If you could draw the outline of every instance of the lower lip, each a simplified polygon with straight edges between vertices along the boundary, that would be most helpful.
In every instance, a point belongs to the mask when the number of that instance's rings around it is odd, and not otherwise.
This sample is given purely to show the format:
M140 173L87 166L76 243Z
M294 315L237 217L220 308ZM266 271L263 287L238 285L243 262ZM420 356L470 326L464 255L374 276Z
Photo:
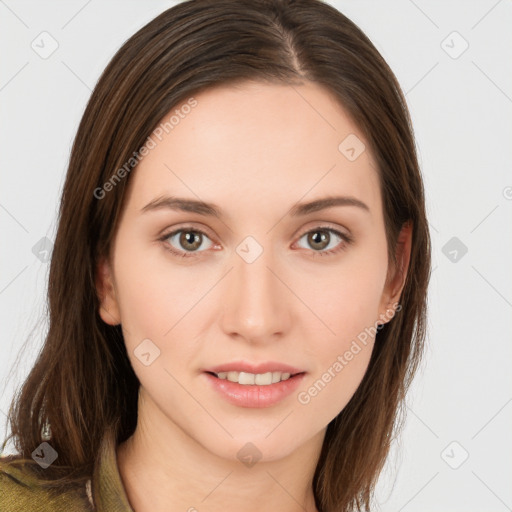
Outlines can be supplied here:
M284 381L268 385L244 385L232 382L226 379L221 379L209 373L203 373L215 390L219 393L230 403L237 406L251 408L260 408L269 407L278 403L297 389L306 373L298 374Z

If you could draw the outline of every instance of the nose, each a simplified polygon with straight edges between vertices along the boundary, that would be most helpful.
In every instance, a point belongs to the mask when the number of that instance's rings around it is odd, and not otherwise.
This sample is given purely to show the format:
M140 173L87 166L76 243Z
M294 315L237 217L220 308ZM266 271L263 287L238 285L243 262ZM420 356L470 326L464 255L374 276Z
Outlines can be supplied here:
M262 343L275 342L277 337L284 335L290 327L291 321L290 301L294 297L284 283L285 279L272 257L270 250L265 249L255 261L249 262L240 257L238 253L233 253L233 268L227 277L223 290L221 322L222 329L228 336L255 343Z

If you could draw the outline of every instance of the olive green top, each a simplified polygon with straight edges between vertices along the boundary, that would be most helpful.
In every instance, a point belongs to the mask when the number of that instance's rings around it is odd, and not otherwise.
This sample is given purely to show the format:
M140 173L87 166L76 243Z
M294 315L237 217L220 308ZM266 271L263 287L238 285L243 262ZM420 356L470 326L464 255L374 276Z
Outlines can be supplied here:
M52 511L61 512L133 512L126 495L118 469L116 455L116 442L113 434L106 432L102 440L92 476L82 488L74 488L56 495L54 491L43 488L35 475L27 470L9 463L9 457L0 458L0 512L48 512Z

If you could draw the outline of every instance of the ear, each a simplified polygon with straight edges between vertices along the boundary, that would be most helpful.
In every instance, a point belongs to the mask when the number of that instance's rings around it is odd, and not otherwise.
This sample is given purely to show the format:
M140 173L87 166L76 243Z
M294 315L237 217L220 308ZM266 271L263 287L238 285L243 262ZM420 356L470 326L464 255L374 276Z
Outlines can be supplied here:
M401 294L405 284L410 261L412 238L412 222L406 222L402 227L398 237L395 250L396 258L396 266L390 261L386 283L382 296L379 312L380 323L387 323L393 318L396 307L400 300Z
M103 321L110 325L117 325L121 323L121 319L119 310L119 306L116 298L115 287L111 265L109 259L102 257L97 266L95 279L96 285L96 289L100 304L99 313Z

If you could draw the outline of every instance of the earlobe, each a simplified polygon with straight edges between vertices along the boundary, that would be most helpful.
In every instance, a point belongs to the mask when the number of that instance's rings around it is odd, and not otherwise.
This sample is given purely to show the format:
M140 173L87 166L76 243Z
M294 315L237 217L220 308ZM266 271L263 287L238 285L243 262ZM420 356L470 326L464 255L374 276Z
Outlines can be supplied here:
M411 252L413 227L410 221L403 225L399 234L395 250L396 260L396 265L391 265L389 271L385 289L382 298L381 305L380 318L384 315L387 317L389 309L395 307L399 303L402 291L404 287L409 267Z
M99 301L99 312L100 316L104 322L110 325L118 325L121 323L120 314L115 292L115 286L110 263L107 258L101 258L97 266L96 273L96 289Z

